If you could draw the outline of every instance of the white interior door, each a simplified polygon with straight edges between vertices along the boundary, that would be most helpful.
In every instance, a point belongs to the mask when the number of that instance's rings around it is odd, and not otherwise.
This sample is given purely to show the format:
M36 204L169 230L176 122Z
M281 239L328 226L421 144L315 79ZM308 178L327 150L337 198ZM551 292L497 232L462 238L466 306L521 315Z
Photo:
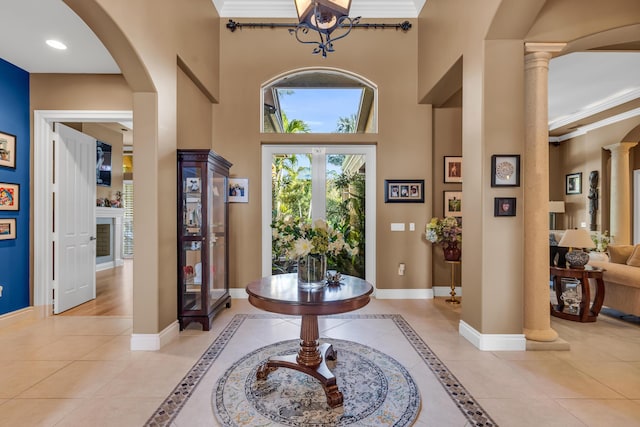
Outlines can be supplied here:
M96 294L95 281L95 261L96 253L95 240L96 220L95 211L96 189L96 139L56 122L54 129L56 166L54 176L54 213L53 217L54 271L53 287L54 291L54 313L57 314L95 298Z

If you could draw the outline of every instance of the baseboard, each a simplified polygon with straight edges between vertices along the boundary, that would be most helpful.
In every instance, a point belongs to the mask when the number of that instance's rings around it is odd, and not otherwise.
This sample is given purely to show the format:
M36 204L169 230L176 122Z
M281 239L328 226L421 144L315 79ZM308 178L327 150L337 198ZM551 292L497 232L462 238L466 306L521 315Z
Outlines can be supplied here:
M481 334L465 322L460 319L459 328L459 334L473 344L474 346L483 351L526 351L526 339L524 334Z
M374 292L374 296L378 299L433 299L434 297L433 289L376 289Z
M177 319L158 334L132 334L130 342L130 351L156 351L178 337L179 333L179 324Z
M451 295L451 287L449 286L435 286L431 289L433 289L434 295L436 297L450 297ZM458 296L462 296L462 288L461 286L457 286L456 288L455 286L455 295Z
M246 292L245 288L230 288L229 291L230 295L232 299L246 299L248 298L248 294Z
M96 264L95 272L114 268L115 267L115 263L112 261L108 261L110 262L99 263L101 264Z

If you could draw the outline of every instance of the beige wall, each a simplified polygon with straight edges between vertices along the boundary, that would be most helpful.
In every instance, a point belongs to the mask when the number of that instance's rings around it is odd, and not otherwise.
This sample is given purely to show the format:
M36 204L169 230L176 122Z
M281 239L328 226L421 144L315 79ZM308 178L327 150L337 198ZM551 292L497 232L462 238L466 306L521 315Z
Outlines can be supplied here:
M133 93L134 141L136 157L145 160L136 162L136 197L134 202L136 239L136 254L134 270L134 308L133 333L155 334L175 322L177 317L176 264L176 209L167 209L167 201L176 200L176 155L178 128L178 65L212 102L218 97L219 78L218 33L220 21L210 0L191 0L187 2L175 0L143 0L132 2L125 0L64 0L89 25L112 55ZM195 115L202 104L196 104L192 106Z
M442 103L462 86L462 150L464 161L463 202L463 253L462 274L464 302L462 309L462 320L483 333L520 333L522 329L523 243L523 188L490 188L490 159L493 154L524 154L524 41L553 42L571 42L580 37L637 21L640 4L634 1L618 0L614 4L580 0L534 1L526 3L510 0L477 3L460 0L429 0L419 16L419 82L418 99L427 102ZM516 197L518 201L517 217L493 218L493 199L500 196ZM549 189L544 186L539 190L546 193Z
M431 201L433 208L432 216L443 217L444 201L444 191L462 191L462 183L444 183L444 156L462 156L462 136L461 132L462 114L461 108L433 108L433 174L432 179L433 197ZM429 244L431 247L433 260L432 277L433 286L451 286L451 266L444 262L442 246ZM455 285L460 286L460 266L455 266ZM462 172L464 178L465 168L464 162ZM464 230L464 220L462 226ZM425 231L423 226L421 231Z
M522 229L522 188L490 188L490 160L492 154L522 154L524 135L524 63L522 39L485 41L485 36L490 30L493 18L501 2L471 3L459 0L434 0L427 3L420 16L419 71L419 98L431 102L443 102L441 82L450 79L447 73L461 56L463 60L458 84L462 87L462 115L461 128L464 169L463 184L463 216L462 275L464 302L462 309L462 320L483 333L522 333L523 236ZM493 197L515 197L519 200L517 217L497 218L493 216ZM451 94L457 93L454 80L450 90ZM491 309L497 304L501 310Z
M31 115L36 110L132 110L132 93L122 75L88 75L66 74L30 74L30 93ZM97 197L115 199L115 191L122 190L122 153L123 139L121 134L98 124L77 125L77 129L95 138L111 144L113 149L112 156L112 187L97 187Z
M377 270L376 285L382 289L423 289L430 286L430 248L422 236L422 230L431 213L431 107L416 105L417 31L415 27L407 33L393 30L355 30L346 38L335 43L336 51L325 58L311 54L310 46L300 44L284 29L245 29L232 33L225 28L220 28L221 50L221 76L220 103L213 107L214 149L234 164L231 170L231 176L249 178L250 190L249 204L231 204L230 209L231 286L241 288L261 275L261 245L259 231L261 218L260 172L261 145L269 143L372 144L377 145ZM260 134L260 88L262 84L284 73L307 67L331 67L355 73L378 85L379 92L379 111L378 134L354 135L333 135ZM426 204L384 204L383 179L426 179ZM390 232L390 222L416 223L416 232ZM397 265L402 261L407 265L406 276L397 276Z
M558 216L558 229L581 227L584 222L588 228L590 223L588 194L589 190L589 174L596 169L599 173L599 191L600 195L597 225L599 231L609 230L609 194L610 172L609 167L610 151L602 149L604 146L622 142L638 142L637 135L634 140L627 140L628 133L640 125L640 117L635 117L607 126L593 130L587 133L562 142L559 146L550 148L550 165L556 166L550 169L550 192L554 200L565 200L565 214ZM566 174L582 172L582 194L570 195L565 195L565 184ZM631 149L630 170L639 169L637 163L640 156L640 146ZM633 187L632 175L630 181Z
M133 93L136 154L146 159L137 165L136 217L145 219L136 223L136 265L134 275L134 333L156 333L175 320L175 209L166 209L166 200L175 200L175 154L183 121L178 110L182 99L199 99L192 88L181 86L177 63L207 99L220 102L212 108L213 148L234 163L232 175L249 178L252 190L250 203L231 205L231 286L240 287L260 275L260 247L255 231L260 222L260 195L255 190L260 180L260 146L264 143L369 143L377 145L378 167L377 174L378 202L377 229L378 265L377 286L382 289L430 287L431 251L421 234L421 226L434 213L431 204L383 204L381 188L385 178L419 178L429 182L434 176L430 165L441 160L432 158L432 107L416 104L416 100L429 100L440 81L459 59L463 61L444 100L462 88L462 152L465 160L463 269L464 299L462 319L482 333L522 333L522 203L517 217L495 219L492 214L494 196L516 196L521 203L522 189L491 189L489 182L491 154L521 154L524 137L523 40L564 42L636 21L640 5L636 0L559 0L547 2L535 24L530 25L543 1L520 2L513 0L471 2L464 0L429 0L412 31L358 30L336 44L336 52L325 59L311 55L309 46L299 44L283 29L247 29L233 33L222 27L210 0L142 0L65 0L91 27L113 55ZM379 134L371 135L318 136L264 135L259 134L260 105L259 98L260 84L282 73L302 67L335 67L359 74L379 85ZM389 233L389 222L416 222L417 233ZM407 276L396 276L397 263L407 263ZM199 115L206 104L198 100L192 107ZM437 198L427 184L426 200ZM240 268L240 260L251 260Z
M178 68L177 74L178 80L177 93L178 91L177 106L177 148L182 149L210 149L212 142L212 104L206 96L189 76L182 69Z
M31 111L42 110L132 110L132 93L122 75L105 75L93 74L89 75L67 74L30 74L30 97Z

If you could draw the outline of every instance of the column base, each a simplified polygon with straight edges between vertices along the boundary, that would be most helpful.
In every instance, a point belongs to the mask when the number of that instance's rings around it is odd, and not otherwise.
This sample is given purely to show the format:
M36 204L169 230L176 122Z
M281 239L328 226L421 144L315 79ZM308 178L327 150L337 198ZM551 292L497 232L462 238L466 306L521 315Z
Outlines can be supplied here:
M547 342L555 341L558 337L558 333L551 328L543 330L533 330L524 328L523 332L527 340Z

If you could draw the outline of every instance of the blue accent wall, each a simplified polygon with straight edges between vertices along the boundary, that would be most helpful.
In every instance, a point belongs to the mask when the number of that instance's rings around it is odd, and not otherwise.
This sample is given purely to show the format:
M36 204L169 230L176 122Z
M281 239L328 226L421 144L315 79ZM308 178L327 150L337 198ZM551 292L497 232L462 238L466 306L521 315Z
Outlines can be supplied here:
M0 166L0 182L5 183L19 184L19 211L0 210L0 219L9 218L16 218L16 227L17 235L15 240L0 240L0 284L3 288L0 300L0 315L27 307L30 303L29 256L30 169L30 110L29 73L5 61L0 58L0 132L16 135L16 165L15 169Z

